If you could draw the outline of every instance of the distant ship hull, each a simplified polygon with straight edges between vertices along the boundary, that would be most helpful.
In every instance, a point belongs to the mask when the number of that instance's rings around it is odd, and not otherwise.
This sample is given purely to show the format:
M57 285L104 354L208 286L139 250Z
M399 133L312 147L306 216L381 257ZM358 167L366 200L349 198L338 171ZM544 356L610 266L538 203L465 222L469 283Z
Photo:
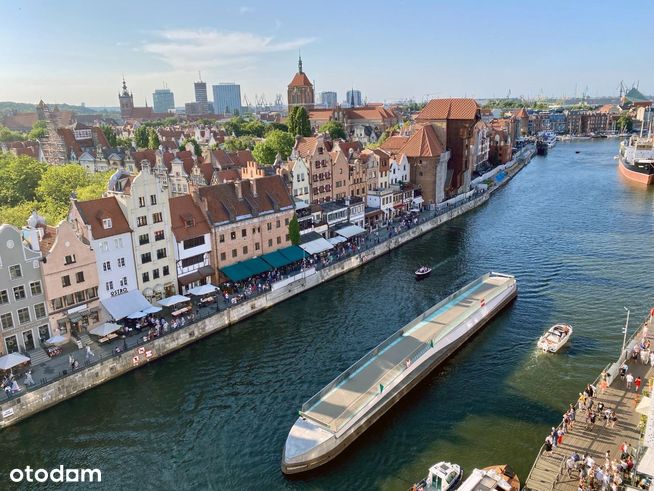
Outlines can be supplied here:
M646 185L650 185L654 184L654 167L650 164L639 166L627 163L621 155L618 160L619 162L618 166L621 173L624 177L632 181Z

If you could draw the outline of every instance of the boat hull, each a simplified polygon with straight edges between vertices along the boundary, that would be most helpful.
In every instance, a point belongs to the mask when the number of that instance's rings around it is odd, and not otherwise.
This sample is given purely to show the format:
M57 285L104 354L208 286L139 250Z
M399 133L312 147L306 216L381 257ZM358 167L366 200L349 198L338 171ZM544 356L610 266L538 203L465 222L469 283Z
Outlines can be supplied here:
M619 164L618 165L620 172L623 176L631 181L646 185L650 185L654 184L654 171L648 173L640 170L636 167L625 162L621 156L618 160Z
M281 468L283 473L288 475L305 473L323 465L334 459L362 434L375 423L402 398L425 378L429 373L455 353L463 344L473 336L499 312L514 300L517 295L517 283L514 281L511 287L487 304L485 311L475 322L473 326L462 333L457 338L441 349L429 355L427 359L420 362L395 386L389 389L386 395L363 415L361 419L341 433L336 434L323 442L312 450L308 458L289 460L283 450ZM299 418L297 424L303 418Z
M415 274L416 280L420 280L426 278L431 275L431 270L428 271L423 273L416 272Z

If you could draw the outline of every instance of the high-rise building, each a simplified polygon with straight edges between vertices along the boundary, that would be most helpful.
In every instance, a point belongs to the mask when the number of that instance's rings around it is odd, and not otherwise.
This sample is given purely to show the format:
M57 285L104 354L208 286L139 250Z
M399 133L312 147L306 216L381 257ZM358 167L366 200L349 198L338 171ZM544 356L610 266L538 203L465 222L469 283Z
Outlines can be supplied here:
M214 113L219 114L241 114L241 98L240 85L233 83L220 83L217 85L212 85L214 102L213 100Z
M156 89L153 94L153 100L154 112L159 113L165 113L175 109L175 105L174 100L174 95L170 89L165 88L163 89Z
M195 95L195 101L199 103L206 103L208 102L206 82L200 81L194 83Z
M362 101L361 91L355 89L347 91L346 96L346 102L349 107L359 107L363 106Z
M336 108L337 104L337 93L333 91L320 92L320 101L324 108Z
M288 108L289 112L294 107L299 106L303 106L308 110L313 108L315 103L314 96L314 90L313 85L307 76L303 71L301 56L298 60L298 70L288 87Z

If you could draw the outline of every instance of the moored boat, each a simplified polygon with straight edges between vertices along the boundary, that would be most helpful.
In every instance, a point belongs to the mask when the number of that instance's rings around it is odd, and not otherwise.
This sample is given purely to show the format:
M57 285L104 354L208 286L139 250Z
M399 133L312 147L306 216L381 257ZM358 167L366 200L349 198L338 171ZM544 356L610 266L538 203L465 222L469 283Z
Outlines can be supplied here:
M422 266L415 271L415 276L417 280L419 280L427 277L431 274L432 270L432 268L426 266Z
M431 490L446 491L455 489L460 483L463 476L463 471L459 465L448 462L440 462L430 467L426 478L412 486L409 491L427 491Z
M489 491L493 490L502 491L520 491L520 482L518 477L511 467L507 465L496 465L479 469L474 469L468 478L466 478L459 488L459 491L480 491L478 490Z
M549 148L547 143L543 140L538 139L536 143L536 149L537 155L546 156Z
M647 185L654 184L654 140L651 136L645 137L632 136L629 140L622 141L620 147L619 155L617 156L619 169L622 175L628 179L635 182Z
M573 332L572 326L565 324L556 324L547 330L543 336L541 336L537 344L538 348L546 352L550 352L555 353L568 342Z

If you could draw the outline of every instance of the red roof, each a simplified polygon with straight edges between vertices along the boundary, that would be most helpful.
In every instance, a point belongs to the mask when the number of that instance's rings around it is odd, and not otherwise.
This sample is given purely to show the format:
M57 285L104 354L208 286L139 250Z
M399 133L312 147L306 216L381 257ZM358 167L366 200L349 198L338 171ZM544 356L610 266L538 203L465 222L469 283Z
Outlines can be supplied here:
M77 208L81 217L85 224L90 225L93 239L100 239L112 236L131 232L131 229L115 197L109 197L86 201L74 201L74 204ZM110 218L112 222L111 228L107 229L103 228L102 220L106 218Z
M382 144L380 148L392 154L395 154L405 145L409 138L404 136L394 135L396 136L391 136L386 139Z
M416 121L443 120L447 119L456 120L474 120L480 108L474 99L466 98L449 98L447 99L432 99L420 112L416 117Z
M206 234L210 233L210 227L200 208L194 201L190 194L171 198L169 201L172 231L177 241L180 242Z
M443 152L443 146L440 142L434 129L431 125L425 125L412 135L406 143L400 150L399 153L407 156L408 157L422 157L426 158L433 157L439 157Z
M304 87L308 86L312 87L312 84L307 76L304 72L297 72L288 87Z
M518 118L527 118L529 117L527 112L525 108L523 107L516 111L515 116Z

